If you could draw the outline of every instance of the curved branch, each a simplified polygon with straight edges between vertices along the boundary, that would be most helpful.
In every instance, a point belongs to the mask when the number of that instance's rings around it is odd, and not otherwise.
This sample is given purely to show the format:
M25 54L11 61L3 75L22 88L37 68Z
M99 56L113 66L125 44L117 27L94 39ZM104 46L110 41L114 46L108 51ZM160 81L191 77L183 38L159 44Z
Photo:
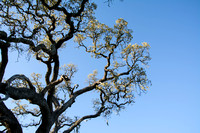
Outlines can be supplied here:
M51 126L53 123L51 119L52 119L52 115L50 111L49 107L46 101L42 95L35 92L34 90L26 88L18 88L10 86L4 83L0 83L0 93L5 94L7 93L9 96L15 100L25 99L30 101L30 103L38 105L40 108L40 109L42 116L42 122L37 131L35 132L40 133L45 133L49 132L50 128L48 127Z
M22 129L18 121L14 115L6 106L3 102L0 102L0 124L1 122L3 126L4 125L7 129L7 132L11 133L12 132L22 133ZM1 97L0 99L1 101Z
M41 0L42 4L50 10L54 9L58 9L60 7L58 7L61 2L61 0L58 0L57 3L52 6L50 6L44 1L46 0Z
M81 4L80 8L77 13L72 13L72 16L75 17L80 16L83 11L84 11L85 5L89 0L83 0Z
M0 36L0 40L1 39L8 42L13 43L11 42L17 43L21 43L29 45L30 49L34 51L35 52L37 52L41 50L48 54L48 55L52 55L50 54L54 53L54 51L47 49L47 48L44 44L40 44L36 46L35 46L34 42L28 39L20 38L15 38L11 37L5 38L1 38L1 34Z
M19 79L23 80L27 82L30 88L31 89L35 91L36 90L35 87L34 87L29 79L29 77L28 79L25 75L19 74L15 74L17 75L14 75L5 82L9 85L7 86L10 86L11 82L17 79Z
M90 119L95 118L101 115L101 112L102 114L105 110L104 106L102 106L97 113L96 113L92 115L88 115L84 116L78 120L68 129L63 132L64 133L69 133L83 121L87 119Z
M48 84L43 90L41 93L43 95L45 95L46 92L53 87L54 87L59 84L63 81L63 77L61 75L61 78Z

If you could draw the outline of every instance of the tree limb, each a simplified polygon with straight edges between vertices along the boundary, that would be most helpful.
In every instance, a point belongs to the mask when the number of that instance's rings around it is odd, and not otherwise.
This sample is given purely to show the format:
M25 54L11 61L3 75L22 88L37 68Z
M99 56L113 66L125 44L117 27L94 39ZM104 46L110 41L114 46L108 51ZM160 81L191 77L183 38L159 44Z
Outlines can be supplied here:
M104 106L102 106L97 113L96 113L92 115L88 115L84 116L78 120L68 129L63 132L64 133L70 133L73 129L74 131L74 128L78 126L81 122L87 119L95 118L101 115L102 112L105 111L105 110Z
M18 121L14 115L10 110L10 109L7 108L3 102L0 102L0 123L1 123L7 128L7 132L10 133L15 133L13 132L22 133L22 129L21 126Z

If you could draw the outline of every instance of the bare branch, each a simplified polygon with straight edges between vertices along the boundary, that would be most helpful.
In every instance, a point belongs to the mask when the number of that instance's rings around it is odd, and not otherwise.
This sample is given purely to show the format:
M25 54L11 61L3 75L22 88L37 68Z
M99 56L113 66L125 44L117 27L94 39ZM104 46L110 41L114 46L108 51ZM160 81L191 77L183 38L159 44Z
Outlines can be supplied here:
M43 90L41 93L43 95L50 89L53 87L54 87L59 84L63 81L63 76L61 76L61 78L48 84Z
M31 89L35 91L36 90L35 87L34 87L29 79L29 77L28 79L25 75L19 74L15 74L17 75L14 75L5 82L8 84L9 87L11 84L11 82L17 79L20 79L27 82L30 88Z

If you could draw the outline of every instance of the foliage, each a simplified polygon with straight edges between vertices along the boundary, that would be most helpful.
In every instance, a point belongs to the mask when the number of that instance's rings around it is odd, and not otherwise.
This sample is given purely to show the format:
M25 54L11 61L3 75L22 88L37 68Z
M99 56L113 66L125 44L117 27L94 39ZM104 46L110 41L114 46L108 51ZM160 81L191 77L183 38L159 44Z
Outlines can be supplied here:
M128 22L121 18L117 20L115 25L112 28L98 21L95 17L94 10L98 7L95 3L88 0L17 0L13 1L7 0L0 1L0 25L4 31L0 31L0 47L1 51L0 80L0 93L6 96L0 99L0 122L7 132L22 132L22 127L37 127L36 133L56 133L61 130L67 133L74 131L78 131L82 121L98 117L101 115L106 117L110 115L113 111L117 113L127 105L134 102L135 92L146 92L150 84L145 69L150 59L149 52L150 45L144 41L141 45L131 43L132 39L132 31L128 27ZM58 50L65 49L66 42L73 40L76 44L90 54L93 59L104 61L106 64L103 69L103 77L98 77L98 71L94 69L93 73L88 75L88 85L82 88L77 84L71 83L77 71L76 65L72 64L60 65ZM8 61L8 49L16 49L23 54L23 52L29 52L40 62L46 66L46 72L41 74L33 73L30 78L22 74L17 74L12 76L3 83L3 79ZM78 101L78 97L88 92L92 92L98 94L96 98L93 102L95 111L94 114L81 116L70 118L65 112ZM8 109L4 102L9 97L14 99L16 104L12 111ZM26 116L35 118L29 123L20 125L18 116ZM46 81L41 81L43 74Z

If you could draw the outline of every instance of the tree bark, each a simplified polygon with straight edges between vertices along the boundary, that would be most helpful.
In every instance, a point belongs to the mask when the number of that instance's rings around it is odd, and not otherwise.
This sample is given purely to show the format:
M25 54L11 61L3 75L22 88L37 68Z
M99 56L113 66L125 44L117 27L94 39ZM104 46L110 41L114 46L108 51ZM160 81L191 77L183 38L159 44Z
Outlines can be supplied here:
M22 133L22 129L21 126L18 121L14 115L11 111L11 110L7 108L3 102L0 102L0 122L7 128L7 132L10 133Z

